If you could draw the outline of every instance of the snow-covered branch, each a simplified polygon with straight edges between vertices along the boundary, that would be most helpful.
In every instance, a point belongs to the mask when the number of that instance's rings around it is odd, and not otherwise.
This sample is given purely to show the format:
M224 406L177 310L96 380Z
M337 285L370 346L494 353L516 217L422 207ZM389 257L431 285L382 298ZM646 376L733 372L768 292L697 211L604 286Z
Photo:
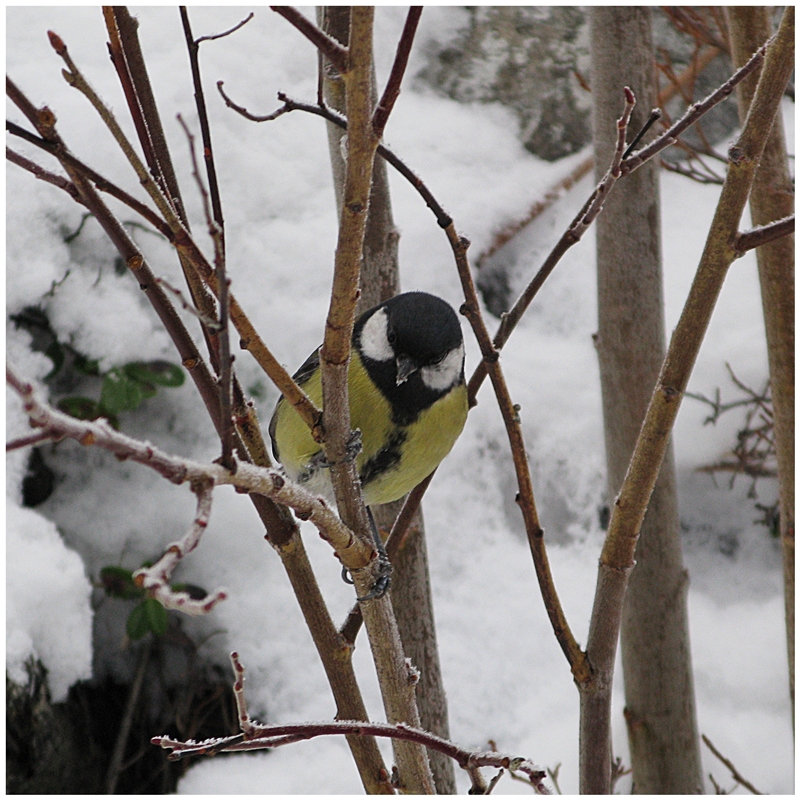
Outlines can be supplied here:
M316 497L275 469L259 467L245 462L238 462L235 472L217 463L206 464L170 455L146 442L142 442L113 429L105 419L90 421L80 420L58 411L39 399L32 385L23 380L11 365L7 365L7 382L22 399L24 409L34 427L40 428L54 440L71 438L86 446L93 445L109 451L122 460L131 460L149 467L176 484L189 483L193 486L207 484L212 486L231 485L243 492L263 495L292 508L301 519L312 521L324 539L332 545L345 566L354 570L364 567L369 562L370 549L359 542L322 498Z

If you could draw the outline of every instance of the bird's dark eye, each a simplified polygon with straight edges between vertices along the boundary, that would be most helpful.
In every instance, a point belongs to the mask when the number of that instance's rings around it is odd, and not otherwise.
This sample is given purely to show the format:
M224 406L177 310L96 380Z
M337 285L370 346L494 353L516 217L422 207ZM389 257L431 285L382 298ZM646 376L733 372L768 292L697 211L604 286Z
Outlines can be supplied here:
M387 336L389 343L393 345L396 343L397 339L397 335L395 331L393 330L389 330Z

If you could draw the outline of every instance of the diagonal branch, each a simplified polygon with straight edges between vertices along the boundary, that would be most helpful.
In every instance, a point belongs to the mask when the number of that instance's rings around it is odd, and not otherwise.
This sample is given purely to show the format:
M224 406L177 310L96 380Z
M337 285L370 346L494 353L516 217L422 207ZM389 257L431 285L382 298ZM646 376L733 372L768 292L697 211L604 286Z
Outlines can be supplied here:
M376 137L381 138L390 114L399 95L402 79L406 69L412 45L422 11L422 7L412 7L409 10L402 34L398 45L394 63L382 97L373 115L373 127Z
M344 47L332 37L324 32L311 22L300 12L289 6L270 6L271 9L281 15L303 34L316 48L322 52L340 73L344 74L348 69L348 48Z
M794 233L795 227L795 217L794 214L783 219L739 233L736 239L734 246L738 257L750 250L764 245L783 237Z

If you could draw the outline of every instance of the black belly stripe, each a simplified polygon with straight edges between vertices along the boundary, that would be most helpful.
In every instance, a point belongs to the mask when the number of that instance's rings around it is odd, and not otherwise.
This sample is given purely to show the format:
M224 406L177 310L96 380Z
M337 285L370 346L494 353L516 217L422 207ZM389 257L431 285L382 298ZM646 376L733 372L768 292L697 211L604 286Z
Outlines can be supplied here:
M396 430L389 439L386 445L364 463L360 472L360 476L362 487L366 487L369 483L397 466L401 459L401 448L407 438L407 432L403 430Z

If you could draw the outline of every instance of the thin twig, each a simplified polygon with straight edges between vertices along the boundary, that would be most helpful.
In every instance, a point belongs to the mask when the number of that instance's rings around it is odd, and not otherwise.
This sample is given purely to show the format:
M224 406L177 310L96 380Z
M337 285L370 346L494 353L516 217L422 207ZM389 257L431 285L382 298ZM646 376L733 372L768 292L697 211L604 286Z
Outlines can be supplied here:
M32 174L37 178L53 185L67 192L76 202L81 202L80 195L74 184L62 176L49 171L39 165L7 147L6 150L6 156L7 160L26 170Z
M783 219L739 233L734 246L736 251L739 256L752 249L756 248L783 237L794 233L795 227L795 217L794 214Z
M223 32L216 34L202 36L193 41L198 45L205 41L211 41L226 37L239 30L251 20L254 16L254 12L250 12L247 17L243 19L231 28ZM186 9L182 5L181 10Z
M49 153L78 171L95 185L97 189L114 197L142 216L170 241L174 241L174 234L170 227L151 209L78 159L72 154L53 143L36 136L12 122L6 121L6 128L9 132L35 145L41 149ZM72 195L71 191L64 186L65 190Z
M130 460L151 468L175 484L188 483L192 486L210 481L214 485L231 485L243 492L263 495L295 510L301 519L310 520L319 530L323 538L335 548L342 563L352 571L361 568L368 563L372 552L370 547L362 545L323 500L287 478L278 470L259 467L245 462L239 462L235 473L218 463L205 464L169 455L155 446L137 440L117 431L104 419L92 421L80 420L58 411L40 399L33 386L22 379L11 365L7 363L6 372L7 383L22 398L24 410L33 425L46 431L54 441L69 437L86 446L94 445L112 453L121 460Z
M292 723L277 725L261 725L253 722L248 713L244 690L245 672L237 652L230 655L235 674L234 690L242 736L216 738L198 742L193 741L183 742L167 736L156 736L151 739L151 743L171 752L167 758L175 760L194 755L208 755L220 752L242 752L276 747L321 736L354 734L359 736L370 735L411 742L445 754L456 761L462 769L472 773L483 767L494 767L524 774L530 784L538 794L550 794L544 782L546 774L529 760L492 751L469 751L429 732L401 723L394 724L351 720L336 720L325 722Z
M285 18L323 53L340 73L344 74L348 67L348 49L324 32L311 22L300 12L289 6L270 6L271 9Z
M278 92L278 99L285 104L271 114L265 115L255 115L238 105L222 90L223 82L218 80L217 87L227 106L251 121L260 122L271 121L293 110L299 110L319 116L347 131L347 120L336 112L324 105L306 104L291 99L282 92ZM445 228L453 221L418 176L397 156L393 152L383 145L379 144L376 152L405 177L417 191L434 214L440 227Z
M165 279L160 277L156 277L155 282L174 294L185 310L199 318L202 323L211 330L217 330L220 326L220 322L213 318L209 318L202 314L202 312L186 299L180 289L176 288Z
M180 13L189 54L196 104L201 131L203 146L203 155L205 162L210 197L213 210L213 218L219 227L223 251L225 242L225 226L213 153L210 128L200 72L199 59L199 42L205 40L211 40L229 35L243 26L253 17L253 13L228 31L223 33L195 40L193 36L190 22L186 6L180 6Z
M139 179L158 207L175 235L174 244L207 283L213 292L219 297L219 290L213 270L176 215L170 203L150 176L147 169L133 149L110 110L88 84L72 60L63 41L54 32L49 32L51 44L70 69L64 72L65 80L85 94L106 124L136 172ZM229 298L231 318L241 338L240 342L243 348L249 350L266 373L273 381L309 427L315 440L322 440L321 413L269 350L233 296Z
M196 181L201 197L209 233L214 244L215 256L215 275L218 289L219 309L219 328L216 332L219 346L219 374L218 385L220 396L220 408L222 428L221 435L222 450L221 463L230 469L235 469L235 462L232 456L233 448L232 395L232 364L229 339L229 281L226 275L224 245L224 235L218 219L212 217L212 212L209 206L209 196L200 177L195 148L194 137L179 113L178 119L188 139L192 166L192 174Z
M711 751L731 772L733 779L746 788L753 794L758 795L764 794L757 789L746 779L742 776L730 760L721 754L706 735L702 733L701 737L703 741Z
M756 52L750 60L704 100L689 107L682 118L656 139L626 160L622 166L622 174L628 174L670 145L687 129L709 110L730 95L736 86L763 63L764 57L767 49L774 40L774 35Z
M490 338L484 322L467 258L468 241L456 233L454 224L446 230L454 255L465 298L461 311L467 317L475 334L494 389L509 439L519 490L516 500L522 514L538 581L547 612L556 637L569 664L575 680L580 684L587 682L591 675L590 665L572 633L555 587L544 542L544 532L538 519L529 466L522 433L518 406L513 404L500 364L497 352ZM620 160L623 148L618 148Z
M223 590L216 590L201 600L193 599L187 591L174 591L169 584L172 573L185 557L197 547L207 526L211 511L213 492L213 484L210 480L192 482L192 490L197 496L197 507L194 520L188 530L180 540L169 545L159 560L151 566L142 568L134 572L133 577L134 583L152 597L156 599L167 609L177 610L190 615L208 615L218 603L227 598L227 592Z
M406 69L412 45L422 11L422 7L411 6L409 10L402 34L398 44L395 59L383 94L380 101L373 114L373 128L378 139L382 137L384 129L399 94L402 79Z

